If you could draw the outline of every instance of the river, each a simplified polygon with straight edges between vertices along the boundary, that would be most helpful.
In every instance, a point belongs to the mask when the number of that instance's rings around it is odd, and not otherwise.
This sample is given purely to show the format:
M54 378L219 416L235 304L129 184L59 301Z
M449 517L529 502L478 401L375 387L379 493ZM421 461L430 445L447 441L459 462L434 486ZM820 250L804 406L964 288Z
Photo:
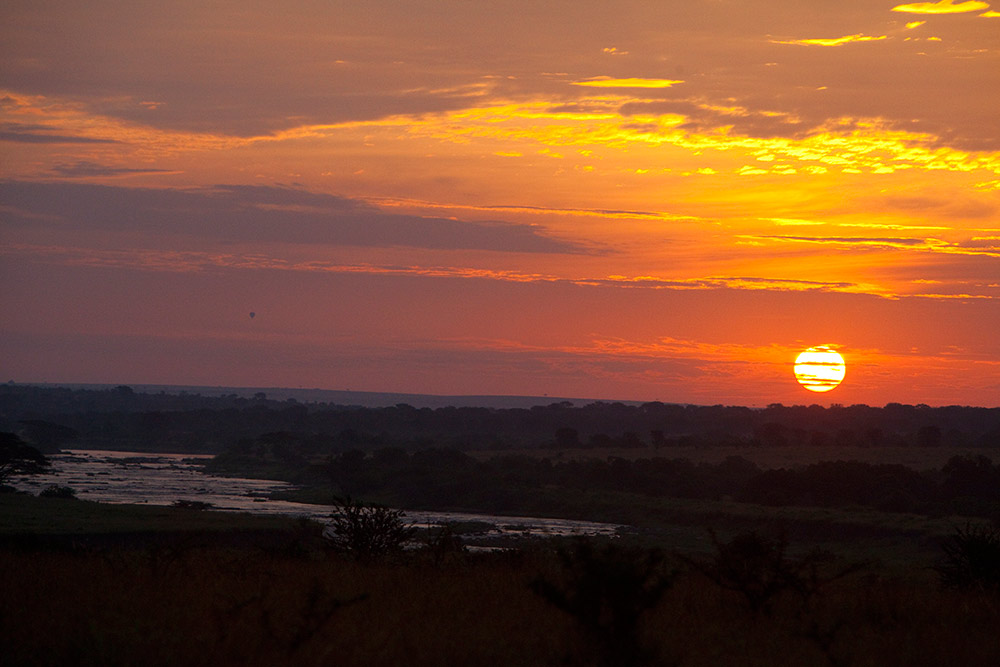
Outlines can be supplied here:
M51 455L52 469L44 474L14 478L10 484L20 490L36 494L52 485L71 487L79 499L107 503L170 505L179 500L209 502L214 510L295 516L324 519L330 515L333 507L269 499L270 493L293 488L289 483L278 481L214 476L203 472L199 463L212 457L179 454L90 450L67 450L60 454ZM492 527L479 534L479 538L508 536L541 537L585 535L592 536L614 536L621 526L604 523L534 517L517 517L454 512L404 511L405 520L418 527L431 527L453 522L479 522Z

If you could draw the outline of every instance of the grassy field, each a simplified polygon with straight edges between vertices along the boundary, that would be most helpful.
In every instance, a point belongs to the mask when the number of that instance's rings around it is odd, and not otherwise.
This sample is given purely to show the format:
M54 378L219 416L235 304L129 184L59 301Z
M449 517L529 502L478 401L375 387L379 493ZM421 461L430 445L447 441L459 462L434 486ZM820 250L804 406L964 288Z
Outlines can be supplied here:
M616 664L593 639L595 630L536 593L532 585L542 577L564 582L575 571L553 554L553 543L527 542L517 549L485 554L449 552L444 559L419 548L387 562L360 563L326 549L314 525L287 519L158 507L104 505L5 493L0 499L0 663L15 665L566 665ZM771 509L725 503L664 501L636 509L637 530L616 541L633 549L660 546L669 555L658 568L670 583L660 599L637 615L635 641L647 665L1000 665L1000 597L984 592L943 590L930 566L940 553L935 542L954 528L947 519L805 508ZM688 563L710 561L714 548L705 528L714 526L720 542L748 530L783 530L789 539L788 559L818 546L836 554L822 563L828 568L863 559L869 563L857 572L818 588L806 599L786 589L760 610L747 605L740 591L723 588ZM633 567L638 552L624 550L594 572L607 572L612 591L630 586L628 578L613 579L616 568Z
M287 518L241 513L200 511L169 506L106 504L70 499L35 497L20 493L0 493L0 537L22 534L73 535L178 532L261 531L286 529L289 523Z
M520 665L595 664L595 656L574 620L533 593L528 584L540 565L487 559L437 569L425 564L363 565L337 560L318 561L252 557L226 550L204 550L158 566L144 555L0 554L5 662L24 665L247 665ZM753 614L734 595L695 575L681 576L641 622L640 640L655 664L704 665L734 664L755 665L992 665L1000 658L995 631L998 619L995 606L981 597L937 591L933 586L875 578L861 579L834 587L805 612L789 599L768 614Z
M319 528L294 519L237 513L212 512L161 506L104 504L73 499L45 498L18 493L0 493L0 549L28 551L37 549L70 552L116 548L137 544L150 549L188 549L203 545L228 545L237 548L256 548L280 551L300 548L310 532L315 534Z

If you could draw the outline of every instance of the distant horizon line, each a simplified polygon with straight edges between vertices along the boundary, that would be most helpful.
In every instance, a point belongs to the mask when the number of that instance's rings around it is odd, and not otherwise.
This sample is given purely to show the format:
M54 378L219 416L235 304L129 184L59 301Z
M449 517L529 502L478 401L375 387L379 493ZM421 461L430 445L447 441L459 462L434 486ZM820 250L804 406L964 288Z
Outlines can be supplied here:
M127 386L139 393L163 392L168 393L196 393L209 396L222 396L233 394L251 399L255 393L266 393L268 400L285 400L289 398L320 402L318 395L350 396L369 399L363 403L351 403L343 405L359 405L363 407L389 407L402 403L418 407L529 407L549 405L553 403L570 402L575 406L593 403L620 403L628 405L640 405L654 401L568 397L541 395L475 394L438 394L411 392L381 391L295 387L211 385L177 385L171 384L118 382L114 383L58 382L18 382L10 379L7 385L20 386L54 387L74 389L112 389L119 386ZM412 399L428 405L419 405L398 399ZM676 405L692 405L694 404L669 402ZM489 401L490 404L476 403L472 401Z
M379 408L405 404L415 408L472 407L499 408L521 408L542 407L556 403L571 403L575 408L595 403L618 403L631 406L639 406L649 403L662 403L666 405L709 407L720 405L760 410L776 405L787 407L810 407L818 403L797 403L786 405L777 401L763 405L714 404L671 401L568 397L543 395L492 394L437 394L410 392L312 388L300 387L161 384L157 383L43 382L21 382L9 380L7 386L26 386L98 390L126 386L139 393L164 393L173 394L196 393L203 396L220 397L233 394L246 398L253 398L255 394L264 393L267 399L279 401L291 399L307 402L328 403L350 407ZM888 405L925 406L929 408L962 407L996 409L1000 406L950 404L933 406L923 403L911 404L891 401L883 405L854 404L848 405L835 402L823 407L863 405L880 409ZM349 403L340 403L333 400L334 395L343 398L352 397Z

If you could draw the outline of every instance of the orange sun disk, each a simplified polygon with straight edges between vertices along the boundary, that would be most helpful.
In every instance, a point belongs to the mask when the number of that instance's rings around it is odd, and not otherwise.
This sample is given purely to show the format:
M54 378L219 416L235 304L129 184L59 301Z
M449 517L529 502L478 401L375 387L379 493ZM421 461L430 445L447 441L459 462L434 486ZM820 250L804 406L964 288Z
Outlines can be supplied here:
M800 353L796 359L794 366L794 374L799 383L808 390L815 392L826 392L835 388L843 381L846 371L845 361L840 354L827 345L810 348Z

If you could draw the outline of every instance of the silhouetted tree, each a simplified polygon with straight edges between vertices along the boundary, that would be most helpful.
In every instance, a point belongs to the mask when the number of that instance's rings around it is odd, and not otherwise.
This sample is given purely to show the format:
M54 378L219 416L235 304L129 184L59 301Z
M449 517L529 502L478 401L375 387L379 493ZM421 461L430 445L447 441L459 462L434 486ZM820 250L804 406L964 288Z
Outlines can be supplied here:
M772 538L763 536L754 531L738 534L728 542L721 542L711 530L710 534L716 553L712 559L705 561L682 557L684 561L722 588L739 593L752 613L769 613L774 599L784 592L797 593L804 604L825 585L863 569L866 564L854 563L829 573L822 572L819 566L830 558L825 553L814 551L797 558L787 556L788 543L783 534Z
M455 531L452 525L446 524L427 531L424 540L424 550L429 556L436 567L461 557L467 553L467 549L463 540Z
M335 548L351 555L358 560L367 562L379 560L401 551L405 543L413 536L414 528L402 520L403 512L378 505L367 505L348 497L335 499L335 510L331 516L330 539Z
M640 437L637 433L630 431L625 431L620 439L620 446L626 448L643 448L645 445Z
M539 577L531 582L531 589L552 604L575 618L587 638L595 642L601 656L601 665L629 667L646 663L648 658L639 641L639 621L644 612L654 607L672 583L674 573L664 571L662 554L655 550L642 551L625 549L609 544L597 550L588 540L578 540L572 549L558 551L563 570L558 577L551 578Z
M20 437L13 433L0 433L0 485L5 483L12 475L36 474L45 472L50 464L49 460L38 450L23 442Z
M664 434L662 430L657 429L650 432L651 442L653 449L657 450L661 448L666 445L666 440Z
M943 483L943 489L947 496L954 497L969 496L981 499L1000 500L1000 466L994 465L991 459L982 455L958 455L953 457L941 468L946 477Z
M20 420L19 424L23 427L18 434L28 443L43 453L57 453L60 448L78 438L78 432L74 429L43 420L30 419L26 420Z
M941 445L942 441L942 430L936 425L927 425L920 428L917 433L917 445L923 447L936 447Z
M579 438L579 434L577 430L573 428L564 427L556 430L555 437L556 446L560 448L577 448L581 446Z
M76 492L73 488L66 486L62 486L53 484L47 487L39 493L39 497L51 498L76 499Z
M933 568L939 573L943 586L964 590L977 588L1000 593L1000 529L983 524L975 525L967 524L964 529L960 528L942 544L945 557Z

